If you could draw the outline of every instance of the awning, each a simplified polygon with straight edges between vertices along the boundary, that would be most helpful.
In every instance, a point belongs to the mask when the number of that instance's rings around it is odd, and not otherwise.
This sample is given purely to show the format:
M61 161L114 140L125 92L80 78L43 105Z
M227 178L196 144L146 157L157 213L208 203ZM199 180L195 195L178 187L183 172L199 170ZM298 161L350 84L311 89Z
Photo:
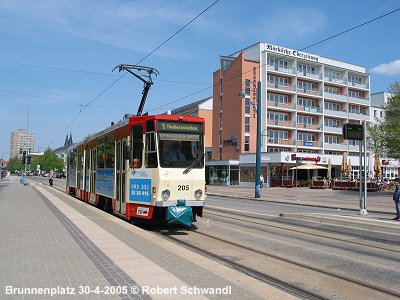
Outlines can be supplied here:
M300 166L290 168L290 170L295 170L296 168L299 169L307 170L324 169L329 169L325 167L320 165L312 164L304 164L302 165L298 165Z

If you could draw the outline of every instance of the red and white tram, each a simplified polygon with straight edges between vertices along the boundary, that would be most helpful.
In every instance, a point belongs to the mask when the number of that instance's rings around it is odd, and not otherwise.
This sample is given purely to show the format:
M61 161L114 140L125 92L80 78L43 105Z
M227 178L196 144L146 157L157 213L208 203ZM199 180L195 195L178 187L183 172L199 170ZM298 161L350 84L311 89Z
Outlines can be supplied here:
M190 214L190 221L195 220L196 216L202 216L205 197L204 136L204 119L190 116L160 115L153 116L130 116L118 123L92 136L83 142L75 144L68 149L67 174L66 191L84 201L92 204L130 221L141 220L152 222L171 220L168 213L173 212Z

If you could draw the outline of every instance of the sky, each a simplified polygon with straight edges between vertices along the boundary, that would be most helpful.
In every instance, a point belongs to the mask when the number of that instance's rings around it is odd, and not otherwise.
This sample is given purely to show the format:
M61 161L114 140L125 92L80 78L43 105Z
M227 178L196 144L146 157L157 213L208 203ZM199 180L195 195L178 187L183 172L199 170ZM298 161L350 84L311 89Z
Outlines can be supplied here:
M264 42L299 50L343 31L400 8L400 0L327 1L315 0L289 1L251 0L221 0L149 56L145 57L216 0L99 0L95 1L75 0L43 0L39 1L23 0L0 0L0 156L5 159L9 158L11 132L23 127L36 136L35 151L58 148L64 144L66 134L72 133L74 143L122 119L126 113L136 114L139 105L144 84L131 75L111 71L119 64L138 64L154 68L159 72L159 76L153 78L154 83L150 90L144 110L150 114L160 113L212 96L212 73L219 68L220 55L229 55L258 42ZM391 83L400 80L400 10L392 14L347 33L307 49L305 52L365 67L371 78L371 93L388 91Z

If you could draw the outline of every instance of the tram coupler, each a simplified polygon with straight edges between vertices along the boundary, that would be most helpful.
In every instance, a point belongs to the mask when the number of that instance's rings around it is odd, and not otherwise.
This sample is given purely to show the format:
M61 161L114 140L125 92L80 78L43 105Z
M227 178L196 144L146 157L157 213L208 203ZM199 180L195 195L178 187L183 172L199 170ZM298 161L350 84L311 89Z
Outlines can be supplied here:
M167 214L166 219L168 222L168 224L181 224L188 228L191 228L192 224L193 220L194 222L193 216L192 207L186 206L186 201L184 200L177 200L177 205L175 206L169 206L167 210Z

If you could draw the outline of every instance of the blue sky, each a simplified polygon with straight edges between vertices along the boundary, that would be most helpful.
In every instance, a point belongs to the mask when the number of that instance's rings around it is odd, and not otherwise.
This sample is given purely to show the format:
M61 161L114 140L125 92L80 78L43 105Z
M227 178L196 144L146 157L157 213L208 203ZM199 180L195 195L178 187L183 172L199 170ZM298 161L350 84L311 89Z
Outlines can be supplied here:
M9 151L10 133L19 128L26 128L29 107L29 130L36 135L36 150L41 151L49 146L54 149L62 145L68 131L72 133L75 142L121 119L125 113L136 113L141 96L142 86L140 81L128 74L109 89L88 107L64 130L84 105L96 97L116 80L120 74L112 70L118 63L135 64L214 1L176 0L100 0L96 1L72 0L57 1L1 0L0 5L0 155ZM153 113L160 113L212 95L212 72L219 68L219 55L228 55L260 41L295 49L300 49L347 29L400 7L400 0L386 1L318 1L220 0L217 4L140 64L156 68L160 73L150 91L144 110ZM371 74L371 92L387 91L391 82L400 81L400 11L305 51L313 54L362 66Z

